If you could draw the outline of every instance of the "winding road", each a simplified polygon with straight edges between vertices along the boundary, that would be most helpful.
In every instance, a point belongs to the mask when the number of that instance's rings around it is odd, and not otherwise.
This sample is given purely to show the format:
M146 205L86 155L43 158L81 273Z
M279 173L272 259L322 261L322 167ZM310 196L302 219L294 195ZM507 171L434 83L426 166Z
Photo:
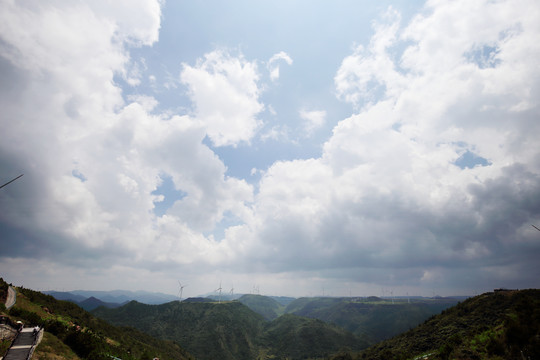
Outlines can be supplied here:
M5 304L6 308L9 309L15 304L16 300L16 291L10 286L9 285L7 298Z

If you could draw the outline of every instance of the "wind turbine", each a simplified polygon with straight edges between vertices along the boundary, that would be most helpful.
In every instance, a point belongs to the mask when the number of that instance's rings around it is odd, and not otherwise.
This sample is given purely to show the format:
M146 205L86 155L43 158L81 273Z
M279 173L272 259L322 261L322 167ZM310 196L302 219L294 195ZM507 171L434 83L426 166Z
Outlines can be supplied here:
M214 291L219 292L219 304L221 301L221 290L222 292L221 280L220 283L219 288Z
M540 231L540 228L536 227L536 226L531 224L533 227L539 231ZM21 176L22 176L22 175L21 174Z
M232 297L234 297L234 286L233 286L230 291L231 298Z
M183 284L179 281L178 280L179 286L179 301L181 301L182 300L183 288L187 286L188 285L181 285Z

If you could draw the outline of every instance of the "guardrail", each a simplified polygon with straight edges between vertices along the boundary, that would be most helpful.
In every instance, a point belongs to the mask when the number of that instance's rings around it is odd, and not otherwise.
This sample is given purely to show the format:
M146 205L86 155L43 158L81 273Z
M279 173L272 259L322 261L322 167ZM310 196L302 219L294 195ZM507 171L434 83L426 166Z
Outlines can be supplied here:
M43 329L40 329L40 330L36 336L34 343L27 356L26 360L30 360L35 350L41 341L43 336Z

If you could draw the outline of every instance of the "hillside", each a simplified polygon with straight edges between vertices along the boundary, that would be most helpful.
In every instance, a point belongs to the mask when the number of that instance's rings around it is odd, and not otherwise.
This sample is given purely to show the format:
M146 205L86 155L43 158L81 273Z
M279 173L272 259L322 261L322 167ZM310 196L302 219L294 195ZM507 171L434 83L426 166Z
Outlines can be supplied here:
M93 360L110 359L110 355L126 360L159 358L164 359L193 359L190 355L178 345L172 342L155 339L133 328L123 328L110 325L102 320L98 319L78 306L70 302L56 300L51 296L32 290L17 287L17 301L14 307L4 313L13 321L21 320L28 326L38 325L45 329L44 338L34 354L34 359L89 359Z
M340 351L366 348L368 344L344 329L330 325L320 320L307 318L289 314L287 314L278 318L267 325L263 338L263 343L270 349L269 354L279 359L292 358L292 359L313 358L325 358Z
M317 319L337 325L365 339L371 344L384 340L415 327L431 316L439 313L443 310L454 305L459 301L452 299L426 299L422 300L416 299L409 303L406 299L396 300L383 300L379 298L340 298L319 297L315 298L301 298L294 301L287 306L284 312Z
M284 307L278 302L272 298L266 296L258 295L246 294L239 298L239 302L245 305L255 312L261 315L268 320L272 320L276 318L283 313Z
M344 358L355 359L411 359L428 354L429 359L540 359L540 290L523 290L488 293L471 298L431 318L412 330L378 344L354 356Z
M219 304L211 302L172 302L160 305L146 305L133 301L123 306L115 309L98 308L92 312L97 316L116 325L132 326L153 336L163 339L173 340L184 347L198 359L253 359L257 354L258 350L256 341L262 332L263 318L238 302L223 302Z
M191 302L185 301L153 306L132 302L116 309L98 308L92 312L97 316L116 325L133 326L153 336L175 341L199 359L240 359L301 358L330 355L344 349L359 350L367 346L351 333L320 321L291 315L269 322L240 302Z

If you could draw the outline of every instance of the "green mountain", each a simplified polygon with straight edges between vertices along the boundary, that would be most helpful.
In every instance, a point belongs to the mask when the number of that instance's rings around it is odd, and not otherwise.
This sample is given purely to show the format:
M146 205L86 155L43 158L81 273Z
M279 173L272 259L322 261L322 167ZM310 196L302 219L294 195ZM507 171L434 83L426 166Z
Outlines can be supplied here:
M255 312L263 316L265 319L270 320L276 319L279 315L283 314L284 306L277 301L270 297L259 295L246 294L239 298L238 301L245 305Z
M326 358L340 351L366 348L368 344L344 329L326 323L320 320L302 317L290 314L286 314L278 318L267 325L263 337L263 343L269 350L270 358L274 357L280 359Z
M510 359L540 359L540 290L524 290L520 291L498 291L477 296L446 310L442 314L432 317L414 329L375 345L358 354L342 354L334 359L491 359L495 360Z
M132 326L157 338L173 340L199 359L235 359L306 358L333 354L343 349L358 350L365 348L367 344L347 331L315 319L311 319L290 315L278 318L271 322L238 301L226 302L190 302L184 301L158 305L146 305L135 302L131 302L119 308L112 309L100 308L94 310L93 314L116 325ZM267 303L266 299L256 297L250 299Z
M95 315L116 325L131 326L158 338L172 340L180 344L199 359L251 359L256 358L258 351L257 339L262 334L264 319L260 316L238 302L224 302L220 303L208 302L172 302L160 305L146 305L133 301L123 306L115 309L98 308L93 311Z
M170 341L158 340L133 328L115 327L95 317L78 306L68 301L60 301L42 293L21 287L16 289L17 293L16 303L9 311L1 309L0 313L9 318L13 323L20 320L27 326L39 326L45 329L43 340L37 348L33 358L42 359L83 359L96 360L109 359L113 356L126 360L144 359L149 360L155 357L162 359L179 359L184 360L193 359L186 351L176 344ZM4 289L5 282L0 278L0 287Z
M284 312L317 319L337 325L365 339L371 344L384 340L415 327L431 316L439 313L443 310L454 305L459 301L452 299L427 299L421 300L417 299L409 303L408 299L390 300L383 300L379 298L341 298L318 297L314 298L301 298L294 301L287 306Z

